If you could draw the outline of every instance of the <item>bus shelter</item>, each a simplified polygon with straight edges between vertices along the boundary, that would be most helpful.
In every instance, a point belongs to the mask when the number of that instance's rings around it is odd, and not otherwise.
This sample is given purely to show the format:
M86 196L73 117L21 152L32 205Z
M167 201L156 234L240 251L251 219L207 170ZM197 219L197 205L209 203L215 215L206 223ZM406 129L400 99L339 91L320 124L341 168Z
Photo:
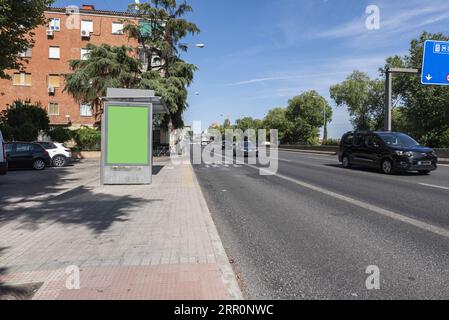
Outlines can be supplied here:
M108 88L107 95L104 99L104 111L102 115L101 138L101 147L102 151L101 162L101 184L106 185L144 185L152 183L152 174L153 156L152 152L153 142L153 118L155 114L165 114L169 112L162 99L156 96L154 91L150 90L128 89L122 89Z

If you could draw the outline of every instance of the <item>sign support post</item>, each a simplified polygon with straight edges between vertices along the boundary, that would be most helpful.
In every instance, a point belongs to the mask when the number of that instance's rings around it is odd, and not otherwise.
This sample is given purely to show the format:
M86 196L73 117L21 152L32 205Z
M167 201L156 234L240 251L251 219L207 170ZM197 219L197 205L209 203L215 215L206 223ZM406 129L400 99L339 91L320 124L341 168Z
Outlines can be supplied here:
M386 88L384 118L384 131L392 131L392 86L393 74L418 74L420 70L416 69L396 68L387 68L386 73Z

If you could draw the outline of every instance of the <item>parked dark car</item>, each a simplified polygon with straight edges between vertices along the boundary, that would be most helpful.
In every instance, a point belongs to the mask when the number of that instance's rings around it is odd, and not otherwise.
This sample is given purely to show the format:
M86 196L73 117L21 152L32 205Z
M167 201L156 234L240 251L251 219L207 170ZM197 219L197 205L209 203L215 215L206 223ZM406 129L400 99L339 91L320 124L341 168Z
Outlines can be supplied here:
M48 167L51 163L51 159L48 152L39 144L35 143L19 142L12 142L5 145L7 161L8 161L9 168L33 168L36 170L44 170L47 165Z
M385 174L389 174L398 171L417 171L421 174L427 174L437 169L438 159L434 151L430 148L422 146L412 138L406 134L398 132L381 132L357 131L355 132L349 132L343 135L338 152L339 161L342 163L344 168L349 168L354 165L378 168Z

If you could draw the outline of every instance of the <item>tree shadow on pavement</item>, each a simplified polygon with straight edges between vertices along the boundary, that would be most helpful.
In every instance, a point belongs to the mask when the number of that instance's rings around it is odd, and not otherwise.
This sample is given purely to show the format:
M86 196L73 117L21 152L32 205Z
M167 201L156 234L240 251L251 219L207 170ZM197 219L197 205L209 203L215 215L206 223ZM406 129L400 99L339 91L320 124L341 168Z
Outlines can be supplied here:
M24 287L18 286L12 286L5 283L1 280L1 277L5 275L7 272L7 268L1 267L0 268L0 300L15 300L19 297L27 295L27 291ZM1 257L3 250L4 252L7 248L5 247L0 247L0 255Z
M78 181L84 170L88 170L95 167L95 164L84 163L73 167L55 168L48 168L42 171L36 171L28 169L17 169L11 170L4 176L0 176L0 204L10 201L20 202L21 201L32 197L45 196L49 194L59 192L71 183ZM0 214L2 210L0 205ZM96 173L93 169L92 171Z
M8 205L3 207L0 216L0 225L10 221L21 222L19 228L31 230L35 230L39 228L39 224L49 222L55 222L63 224L83 225L90 229L96 233L101 233L110 228L113 223L127 221L130 213L134 210L138 210L144 205L158 200L145 199L129 195L121 195L101 193L95 193L89 188L82 186L51 198L30 203L31 207L24 208L16 205Z

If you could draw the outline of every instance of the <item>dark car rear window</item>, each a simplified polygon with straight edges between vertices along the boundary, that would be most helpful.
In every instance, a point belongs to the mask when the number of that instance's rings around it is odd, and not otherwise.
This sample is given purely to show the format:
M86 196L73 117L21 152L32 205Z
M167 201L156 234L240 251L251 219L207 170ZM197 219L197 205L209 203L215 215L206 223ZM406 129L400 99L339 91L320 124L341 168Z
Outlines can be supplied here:
M16 146L16 150L14 150L18 153L29 152L32 150L32 146L31 144L21 143L17 143Z
M42 152L44 151L44 147L41 145L37 144L33 144L32 147L31 146L33 152Z
M6 144L5 147L5 152L7 153L11 153L13 150L13 145L11 144Z

